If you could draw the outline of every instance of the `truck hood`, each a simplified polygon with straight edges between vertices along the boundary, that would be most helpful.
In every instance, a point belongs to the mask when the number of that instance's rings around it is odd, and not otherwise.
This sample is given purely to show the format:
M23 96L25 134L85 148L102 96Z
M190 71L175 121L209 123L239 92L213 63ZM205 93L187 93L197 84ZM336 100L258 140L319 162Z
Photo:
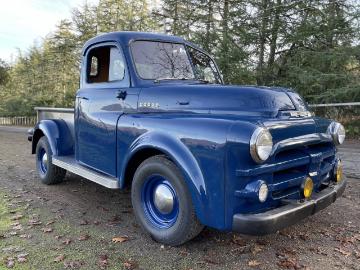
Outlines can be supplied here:
M228 114L248 116L277 117L280 111L294 111L304 107L304 103L300 97L294 92L283 88L256 87L248 86L228 86L199 84L193 85L168 83L164 83L151 87L142 89L139 99L139 110L144 111L165 111L188 112L215 114Z

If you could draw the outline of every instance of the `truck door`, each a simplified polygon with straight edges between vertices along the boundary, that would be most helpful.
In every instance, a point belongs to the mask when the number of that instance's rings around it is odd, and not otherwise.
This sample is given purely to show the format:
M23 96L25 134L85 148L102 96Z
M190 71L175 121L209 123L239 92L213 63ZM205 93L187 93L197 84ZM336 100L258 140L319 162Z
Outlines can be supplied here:
M86 52L83 63L81 78L81 87L77 93L76 99L75 120L75 133L76 139L75 156L77 161L82 164L112 176L117 176L116 165L116 128L119 117L124 113L124 109L137 106L137 99L131 97L133 93L129 87L130 81L123 52L117 43L108 43L97 44L89 48Z

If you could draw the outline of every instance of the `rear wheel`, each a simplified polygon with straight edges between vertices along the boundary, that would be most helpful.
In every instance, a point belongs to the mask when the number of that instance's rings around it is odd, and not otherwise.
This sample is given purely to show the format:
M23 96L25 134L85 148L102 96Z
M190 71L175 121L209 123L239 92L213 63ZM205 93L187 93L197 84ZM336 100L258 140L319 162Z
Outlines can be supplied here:
M136 170L132 184L131 196L135 214L141 225L156 241L173 246L180 245L193 238L204 228L198 220L194 210L191 197L181 173L176 165L164 156L154 156L144 161Z
M55 184L62 182L67 171L52 164L52 152L47 139L44 135L38 142L36 148L36 167L40 178L43 183L48 185Z

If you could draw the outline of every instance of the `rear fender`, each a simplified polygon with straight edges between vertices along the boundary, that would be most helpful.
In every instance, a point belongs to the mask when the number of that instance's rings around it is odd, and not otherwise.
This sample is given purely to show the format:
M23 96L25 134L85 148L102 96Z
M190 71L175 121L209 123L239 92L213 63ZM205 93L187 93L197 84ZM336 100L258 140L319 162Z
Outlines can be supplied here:
M42 120L35 125L34 132L32 142L32 153L35 154L37 144L39 140L42 136L46 136L53 154L54 155L70 155L74 154L74 143L72 135L65 121L60 119L56 119L54 120Z

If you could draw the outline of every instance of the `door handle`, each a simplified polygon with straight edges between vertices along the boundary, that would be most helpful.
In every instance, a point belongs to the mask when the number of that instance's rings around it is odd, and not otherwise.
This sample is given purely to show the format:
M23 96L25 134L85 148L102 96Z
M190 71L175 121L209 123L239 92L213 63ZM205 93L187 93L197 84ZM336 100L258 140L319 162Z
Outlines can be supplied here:
M125 90L119 90L117 93L116 97L119 99L125 100L123 99L125 99L127 95L127 91Z
M190 102L188 101L178 101L177 103L180 105L189 105Z
M82 96L77 96L78 99L89 100L89 98Z

